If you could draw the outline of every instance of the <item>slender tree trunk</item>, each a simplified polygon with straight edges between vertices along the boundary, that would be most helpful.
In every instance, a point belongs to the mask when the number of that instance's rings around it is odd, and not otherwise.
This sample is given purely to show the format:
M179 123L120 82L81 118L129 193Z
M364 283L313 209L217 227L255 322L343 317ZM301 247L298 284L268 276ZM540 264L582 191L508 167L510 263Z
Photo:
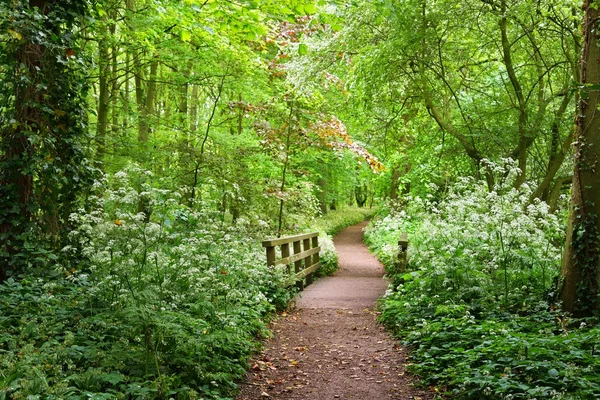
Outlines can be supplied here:
M125 67L126 71L125 70L124 92L123 115L123 131L126 133L129 127L130 111L130 104L131 98L130 85L131 75L130 71L131 65L131 55L128 49L126 53Z
M99 81L98 85L99 89L99 97L97 113L97 129L96 133L97 147L97 153L96 157L98 161L102 162L105 153L106 137L109 113L109 86L108 79L111 73L110 69L109 50L107 44L107 40L109 31L105 28L103 33L100 37L98 44L99 68Z
M600 49L597 44L600 40L600 33L598 26L600 15L596 6L589 0L585 0L583 6L584 13L583 28L583 49L580 65L582 94L579 103L579 109L576 125L575 157L571 204L571 209L561 272L562 284L559 296L565 310L580 316L591 315L600 308L599 290L600 276L600 200L600 170L598 166L600 159L600 117L597 111L600 104L600 90L593 88L585 88L586 85L600 85Z
M527 158L527 152L530 142L527 136L527 122L528 118L526 102L521 85L517 77L513 64L511 46L507 33L506 1L501 1L501 12L502 16L500 20L501 39L503 55L503 61L505 66L518 103L517 104L519 114L518 123L518 145L516 154L521 174L516 178L515 187L518 187L524 183L526 178Z
M394 201L398 199L399 180L401 176L401 172L399 166L395 165L392 169L391 174L390 195L390 199Z
M198 85L194 84L192 86L191 97L190 116L189 120L190 124L189 128L192 138L197 131L198 125L198 100L199 94Z
M218 106L223 92L226 77L227 76L223 75L218 85L211 111L207 124L200 150L199 158L196 163L194 174L194 179L190 199L190 207L192 207L194 203L196 196L196 187L200 185L200 177L199 175L200 169L204 164L206 144L208 140L211 131Z
M243 123L244 111L242 105L243 98L241 92L239 95L239 100L240 106L238 112L238 135L241 135L243 131Z
M552 142L546 175L531 196L529 200L530 202L537 198L545 199L548 195L553 181L571 147L572 139L572 135L566 135L560 144L560 124L572 97L571 95L566 95L561 104L556 114L551 128Z
M290 109L285 149L285 157L282 172L282 181L280 189L280 200L278 218L278 231L277 236L280 237L282 232L284 199L283 197L286 183L287 171L290 159L290 145L294 122L293 120L294 112L294 103L292 100L289 105Z
M148 142L149 138L149 119L155 110L156 86L156 79L158 68L158 58L155 56L150 65L150 72L146 87L145 96L138 96L138 105L141 110L139 117L138 130L138 141L142 143ZM136 87L140 88L139 92L142 93L142 83L139 74L136 78Z
M118 116L119 118L118 107L118 95L119 91L118 72L118 57L119 45L115 43L111 49L111 80L112 82L110 95L111 129L111 134L113 138L117 136L119 131ZM113 38L116 39L116 23L112 23L110 27L110 31ZM118 16L116 7L112 17L114 22Z
M327 213L327 181L326 176L322 176L318 180L317 184L318 188L318 198L321 215L326 215ZM324 171L324 175L326 174L326 171Z

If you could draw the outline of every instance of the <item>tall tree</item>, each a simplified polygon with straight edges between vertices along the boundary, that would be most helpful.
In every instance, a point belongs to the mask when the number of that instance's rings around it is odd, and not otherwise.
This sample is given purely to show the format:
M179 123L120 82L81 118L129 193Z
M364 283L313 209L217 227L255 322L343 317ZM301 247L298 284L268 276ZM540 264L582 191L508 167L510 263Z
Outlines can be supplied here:
M585 0L583 6L584 13L583 28L583 50L580 63L581 95L578 106L579 110L576 122L575 162L572 187L571 210L561 273L563 280L560 295L564 309L581 316L590 315L600 309L600 174L598 167L600 159L600 116L598 112L600 100L600 34L598 27L600 2L596 0Z
M61 228L68 223L68 217L79 192L88 182L89 172L84 151L85 129L85 98L87 85L83 69L85 63L77 46L77 28L88 11L86 1L29 0L0 3L0 31L9 33L11 39L0 44L0 56L3 67L0 71L0 211L0 279L45 261L45 256L53 257L43 246L43 242L55 247L60 243Z

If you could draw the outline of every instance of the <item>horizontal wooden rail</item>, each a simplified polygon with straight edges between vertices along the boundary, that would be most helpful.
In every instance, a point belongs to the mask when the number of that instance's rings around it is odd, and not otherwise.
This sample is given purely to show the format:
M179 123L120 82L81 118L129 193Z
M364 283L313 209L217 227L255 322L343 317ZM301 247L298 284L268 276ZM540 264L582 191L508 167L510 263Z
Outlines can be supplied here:
M289 278L286 282L286 286L296 285L301 291L304 287L304 279L307 285L313 282L313 275L321 266L319 253L321 249L318 242L318 232L311 233L284 237L264 240L262 243L266 250L267 260L267 266L287 265ZM278 245L280 248L280 258L277 258L277 250ZM294 267L292 272L292 263Z
M309 256L313 255L317 253L321 250L320 245L319 247L313 248L309 250L284 258L280 259L275 262L275 266L276 265L284 264L287 265L300 260Z

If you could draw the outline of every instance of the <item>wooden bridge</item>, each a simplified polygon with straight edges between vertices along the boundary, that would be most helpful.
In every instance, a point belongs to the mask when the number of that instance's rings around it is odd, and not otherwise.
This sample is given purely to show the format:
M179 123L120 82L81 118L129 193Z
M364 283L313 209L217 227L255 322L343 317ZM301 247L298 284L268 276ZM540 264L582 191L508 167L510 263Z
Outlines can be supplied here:
M305 281L307 285L313 282L313 275L321 266L319 252L321 248L318 243L318 231L306 234L296 235L264 240L261 245L266 248L267 262L267 266L286 265L290 276L285 286L296 285L300 290L304 289Z

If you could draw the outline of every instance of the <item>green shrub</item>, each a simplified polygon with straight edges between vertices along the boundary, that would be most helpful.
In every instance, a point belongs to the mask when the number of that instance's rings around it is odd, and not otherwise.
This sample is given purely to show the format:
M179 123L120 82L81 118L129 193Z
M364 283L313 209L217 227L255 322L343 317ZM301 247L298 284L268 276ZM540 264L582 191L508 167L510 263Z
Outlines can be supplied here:
M243 376L247 360L258 347L260 338L268 334L263 320L278 307L285 307L292 294L281 286L285 276L281 268L267 268L264 250L260 243L269 225L265 222L240 219L234 224L226 224L214 213L193 211L181 205L181 196L178 192L156 189L142 183L136 191L128 172L116 174L99 197L89 199L95 206L91 212L83 210L71 216L78 229L70 233L72 244L63 249L63 259L71 262L49 267L50 276L7 281L0 288L0 399L50 398L145 398L227 398L236 390L235 380ZM151 218L137 211L141 204L151 212Z
M410 345L413 363L410 369L421 377L423 383L438 385L439 389L461 398L522 399L549 398L580 399L597 398L600 391L600 355L597 344L600 327L597 320L576 320L558 311L559 307L551 302L560 264L560 246L564 238L563 224L542 202L528 203L530 189L525 185L517 191L511 187L516 171L509 162L507 169L496 167L501 183L490 192L485 183L467 179L457 183L443 198L410 199L407 211L393 211L373 222L366 231L367 242L388 268L388 273L396 284L381 301L381 320ZM397 252L397 241L402 231L409 232L409 271L396 276L392 265Z
M368 208L349 207L349 208L331 211L324 215L316 219L313 227L320 231L327 233L329 235L335 236L344 229L348 227L359 223L372 217L378 209Z

